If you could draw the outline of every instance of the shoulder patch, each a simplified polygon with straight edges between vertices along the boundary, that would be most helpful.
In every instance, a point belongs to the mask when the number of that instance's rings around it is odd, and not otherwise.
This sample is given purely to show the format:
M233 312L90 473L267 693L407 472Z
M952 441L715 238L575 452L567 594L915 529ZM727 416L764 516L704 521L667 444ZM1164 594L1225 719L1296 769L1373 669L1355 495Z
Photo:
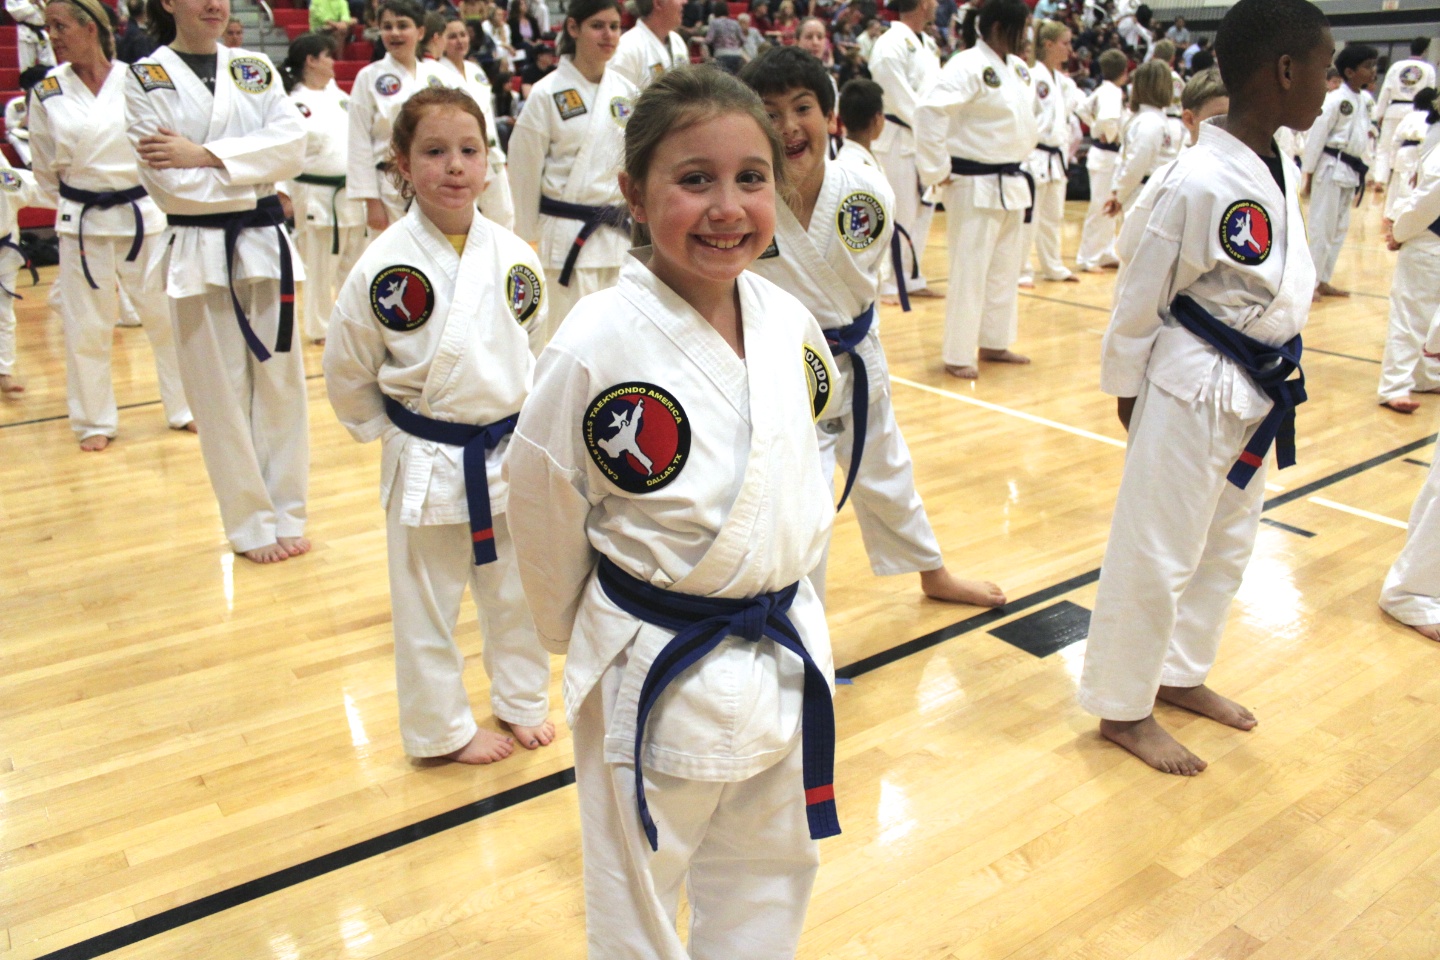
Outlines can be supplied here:
M131 71L144 91L148 93L158 89L165 89L174 90L175 86L164 67L155 63L137 63L130 66Z
M1036 87L1037 96L1041 99L1045 99L1049 97L1050 89L1048 83L1042 80L1037 82Z
M780 256L777 240L772 237L771 242L757 259L765 259L776 258Z
M427 87L434 89L442 88L444 84L443 80L437 75L431 75L427 80Z
M371 282L370 293L372 311L376 319L388 329L400 332L408 332L423 326L434 312L435 300L432 284L422 271L410 266L398 265L382 269Z
M348 109L350 101L348 97L342 97L338 102L341 109L344 111L348 112Z
M982 79L985 84L992 88L997 88L1001 86L1001 81L997 72L993 67L987 66L982 73Z
M832 363L833 359L829 348L816 348L807 343L803 347L806 380L811 403L812 418L817 422L825 418L830 407L836 381Z
M10 193L17 193L23 188L23 182L19 176L13 170L5 169L0 169L0 190Z
M273 82L273 72L268 63L258 57L242 56L230 60L229 71L236 86L247 93L260 94L269 89Z
M39 100L43 101L55 96L63 95L63 90L60 85L58 78L53 76L46 76L33 87L33 93Z
M528 327L528 323L538 310L544 297L543 281L528 265L516 264L509 269L506 276L505 290L506 302L516 322L523 327Z
M579 92L573 88L560 91L551 95L562 120L568 120L585 114L588 110Z
M652 78L658 78L664 74L665 70L665 66L660 63L655 63L650 66L650 71Z
M1259 202L1247 199L1234 202L1226 210L1221 220L1219 242L1226 255L1236 262L1244 265L1255 266L1264 262L1269 256L1272 246L1272 230L1270 216Z
M300 114L307 119L312 116L312 112L308 106L302 102L296 101L295 104Z
M383 96L391 96L399 92L402 84L399 78L393 74L386 73L381 75L376 78L374 86L377 93Z
M1027 68L1023 65L1017 63L1014 66L1015 74L1027 85L1029 85L1031 81L1031 77Z
M1342 100L1339 107L1339 111L1341 115L1348 116L1352 115L1354 111L1354 105L1348 100Z
M626 382L604 390L590 402L581 425L584 439L593 461L604 475L620 489L636 494L652 492L666 486L678 476L687 462L691 440L690 424L682 406L669 392L656 385L643 382Z
M840 204L836 220L837 231L845 246L855 252L866 250L879 238L886 224L884 208L876 197L869 193L857 191L846 196Z
M612 118L619 126L624 127L633 108L631 100L624 97L615 97L611 99L610 107L610 111Z

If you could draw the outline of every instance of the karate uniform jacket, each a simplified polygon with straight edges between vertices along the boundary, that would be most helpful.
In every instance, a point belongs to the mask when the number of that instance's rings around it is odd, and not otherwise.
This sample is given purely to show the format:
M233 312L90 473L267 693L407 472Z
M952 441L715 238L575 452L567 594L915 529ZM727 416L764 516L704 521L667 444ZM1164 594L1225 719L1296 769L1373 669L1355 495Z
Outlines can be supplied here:
M1282 164L1286 186L1283 197L1265 162L1214 119L1202 125L1198 144L1156 173L1126 220L1116 249L1124 262L1117 284L1111 321L1103 343L1101 389L1116 397L1136 397L1146 379L1184 403L1209 400L1242 420L1262 417L1273 403L1232 361L1178 325L1169 312L1176 294L1187 295L1221 322L1269 345L1280 346L1299 334L1305 323L1316 278L1299 207L1299 175L1292 164ZM1216 365L1223 367L1213 395L1209 394Z
M1039 182L1067 179L1066 171L1071 133L1071 119L1078 104L1079 90L1071 79L1062 73L1055 75L1042 63L1037 62L1030 70L1040 111L1037 120L1037 146L1025 163L1025 168ZM1048 151L1040 150L1039 144L1061 149L1062 154L1058 157Z
M1076 113L1089 129L1092 139L1108 144L1119 144L1124 114L1124 92L1113 82L1105 80L1086 98L1079 104ZM1104 169L1107 165L1112 168L1119 161L1116 152L1090 149L1087 159L1087 167L1094 169Z
M1392 231L1395 240L1402 244L1427 235L1436 243L1440 245L1440 236L1430 230L1431 225L1440 221L1440 150L1432 149L1423 155L1416 177L1415 186L1407 198L1398 204L1395 210Z
M1422 90L1436 85L1436 67L1426 60L1415 58L1406 58L1391 64L1381 85L1376 106L1377 120L1388 114L1400 115L1413 104L1416 95Z
M1392 220L1399 205L1409 196L1413 186L1425 140L1430 128L1427 111L1411 110L1402 117L1396 126L1390 145L1391 186L1385 197L1385 217Z
M1150 105L1141 105L1125 127L1119 161L1112 182L1112 190L1122 205L1128 209L1138 194L1143 182L1160 167L1177 157L1185 140L1186 133L1182 124L1176 119L1166 116L1161 109Z
M381 501L388 511L392 497L401 497L400 522L407 526L465 523L469 518L463 469L463 448L417 438L392 425L384 409L384 396L427 418L474 425L488 425L518 412L530 391L534 362L529 347L529 330L542 327L546 312L544 277L534 251L514 234L476 214L460 257L444 234L416 206L371 243L341 288L329 324L323 364L330 401L339 420L360 443L382 438ZM492 513L505 512L507 491L502 469L509 438L486 455Z
M786 204L777 201L775 238L771 247L749 269L796 296L825 331L845 327L877 300L882 268L889 257L893 223L894 195L881 172L858 170L835 161L825 161L825 175L807 231ZM888 370L880 343L878 315L856 350L868 369L869 403L888 392ZM839 416L851 410L849 362L838 364L845 379L842 395L831 409L831 416Z
M602 674L613 664L625 671L606 724L605 759L612 763L632 760L637 696L649 666L673 635L624 613L605 596L594 573L602 553L631 576L666 590L707 597L748 598L802 581L789 615L821 672L834 674L823 609L805 577L823 555L835 511L820 470L812 357L828 358L821 331L798 300L751 272L737 278L746 356L742 361L710 325L636 259L628 260L616 286L582 299L579 308L597 322L563 325L540 358L534 387L511 446L509 515L522 578L542 644L567 656L563 694L570 723ZM645 766L688 779L734 781L751 777L783 757L797 737L804 675L798 659L766 639L754 644L732 636L671 685L647 725ZM733 740L716 735L723 727L737 731Z
M577 220L540 215L539 208L541 194L557 200L590 206L625 205L617 180L623 164L624 130L637 90L632 83L608 68L598 84L590 84L574 65L572 57L563 56L555 71L534 84L509 141L509 175L516 211L516 232L528 241L539 242L542 261L547 268L560 270L583 223ZM630 242L626 232L602 226L587 240L576 264L578 268L617 268L624 262Z
M12 168L6 158L0 155L0 239L6 238L19 243L18 211L26 207L47 207L51 206L31 171ZM15 250L0 250L0 264L7 261L17 269L23 258Z
M349 98L332 79L323 90L314 90L300 83L291 90L289 98L301 116L306 133L302 173L320 176L347 176L347 155L349 135ZM334 225L337 218L339 227L362 227L367 224L365 206L351 197L348 185L337 193L328 186L287 181L280 187L292 200L295 220L317 227Z
M916 113L920 100L939 79L941 68L936 43L927 35L918 37L910 27L896 20L875 42L868 62L872 79L882 87L885 113L902 121L909 129L889 120L872 147L877 152L891 152L898 147L902 156L914 153Z
M352 200L380 199L397 208L403 205L398 192L387 175L378 169L389 157L393 123L403 105L415 92L428 86L440 86L443 82L433 61L417 60L413 74L388 53L383 57L361 69L352 86L349 107L349 140L347 160L347 188Z
M672 31L662 40L640 19L633 27L622 35L616 50L606 69L618 73L640 90L667 71L689 63L688 47L678 33Z
M1362 187L1358 173L1337 158L1324 153L1324 148L1331 147L1360 158L1368 165L1373 165L1371 120L1361 93L1353 90L1343 82L1337 89L1327 94L1320 116L1307 132L1301 170L1317 179L1327 176L1339 187Z
M204 146L224 164L223 168L157 169L138 164L139 179L157 205L167 215L200 215L253 210L259 199L275 194L275 184L302 172L306 135L300 114L286 96L273 65L264 54L217 45L217 68L214 94L167 45L132 65L126 81L126 126L132 147L164 126ZM223 230L172 226L151 251L150 270L164 270L166 294L175 298L200 296L210 287L229 286ZM273 228L242 230L233 263L235 279L280 278L280 239ZM287 238L283 254L291 257L294 280L303 281L304 271Z
M864 169L874 171L883 174L883 169L871 150L853 140L845 139L837 151L833 161L840 164L856 169Z
M141 182L135 153L126 134L125 100L128 65L114 60L97 97L66 63L57 67L33 89L29 121L35 178L58 213L55 231L64 236L78 235L82 203L58 197L60 182L75 188L99 193L132 189ZM87 237L133 237L136 229L135 214L129 202L107 209L92 208L83 219ZM167 226L165 217L151 197L138 199L143 234L156 234Z

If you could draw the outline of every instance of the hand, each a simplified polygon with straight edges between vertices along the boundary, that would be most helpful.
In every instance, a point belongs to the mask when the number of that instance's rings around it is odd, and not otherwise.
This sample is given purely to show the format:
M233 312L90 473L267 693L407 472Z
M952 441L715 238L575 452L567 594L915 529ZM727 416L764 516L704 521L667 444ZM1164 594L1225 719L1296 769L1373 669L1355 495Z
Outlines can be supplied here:
M1310 194L1311 180L1311 174L1304 174L1299 195L1301 199L1308 199Z
M1136 400L1136 397L1122 397L1117 399L1117 416L1128 434Z
M137 153L140 160L154 169L189 169L210 167L223 169L223 163L213 154L204 147L173 131L163 127L155 134L141 138L137 147Z
M1394 239L1393 232L1393 220L1386 218L1382 220L1382 238L1385 242L1388 250L1393 251L1398 251L1402 246Z
M283 214L286 219L294 219L294 211L293 204L290 197L286 193L277 191L277 197L281 205Z
M1104 215L1108 217L1115 217L1121 212L1122 207L1116 196L1112 195L1105 203L1103 209Z
M367 212L367 225L372 232L378 234L387 228L389 224L389 215L380 199L370 198L366 200Z

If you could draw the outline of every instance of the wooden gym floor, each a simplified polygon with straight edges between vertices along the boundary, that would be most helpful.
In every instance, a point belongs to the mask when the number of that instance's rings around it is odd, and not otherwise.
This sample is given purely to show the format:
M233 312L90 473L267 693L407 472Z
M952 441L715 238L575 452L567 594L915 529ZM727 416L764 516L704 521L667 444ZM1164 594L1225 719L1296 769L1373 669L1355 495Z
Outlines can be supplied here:
M1084 643L1038 658L989 631L1063 602L1090 607L1123 457L1123 433L1096 381L1114 274L1039 286L1021 299L1021 341L1033 367L986 367L975 385L947 378L938 357L942 304L883 316L898 416L914 453L919 485L951 566L1001 582L1013 602L990 616L922 599L916 578L872 577L849 509L838 521L830 576L835 657L854 684L838 688L838 796L844 835L828 841L800 955L809 960L960 960L964 958L1432 958L1440 954L1440 647L1382 616L1375 599L1433 455L1439 396L1408 418L1375 406L1393 260L1379 240L1377 208L1369 201L1351 229L1336 281L1357 295L1316 306L1306 336L1310 402L1300 412L1299 466L1272 476L1269 506L1212 682L1256 710L1262 724L1248 735L1163 707L1160 719L1212 765L1193 781L1163 776L1103 742L1073 699ZM313 554L274 566L255 567L227 551L194 437L165 429L144 334L117 330L114 374L123 415L118 443L102 455L81 455L65 421L63 342L42 287L22 290L19 370L30 391L0 410L0 960L39 958L579 958L585 956L578 825L567 731L554 746L482 768L409 762L398 747L376 445L357 446L334 421L318 377L319 350L309 348ZM459 632L478 716L489 718L478 633L468 606ZM936 222L927 268L944 275L943 222ZM1064 249L1074 252L1081 209L1071 204Z

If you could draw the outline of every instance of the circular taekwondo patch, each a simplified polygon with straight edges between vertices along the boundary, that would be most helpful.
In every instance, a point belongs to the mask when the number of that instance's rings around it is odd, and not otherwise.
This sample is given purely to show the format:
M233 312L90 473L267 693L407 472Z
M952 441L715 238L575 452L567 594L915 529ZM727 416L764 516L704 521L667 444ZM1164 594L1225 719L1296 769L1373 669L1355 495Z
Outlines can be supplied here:
M229 67L230 74L237 87L248 93L259 94L269 89L272 83L273 75L270 67L265 61L255 57L243 56L231 60Z
M982 73L982 78L985 84L992 88L998 88L1001 84L1000 78L996 70L992 67L987 66Z
M521 263L511 267L507 273L505 290L507 302L514 318L521 326L525 326L539 308L543 295L543 288L541 280L531 268Z
M884 210L878 199L869 193L855 192L845 197L839 206L836 221L837 230L846 247L853 251L863 251L873 244L883 232L885 225Z
M1037 96L1041 99L1045 99L1049 97L1050 88L1047 82L1043 81L1039 81L1036 86Z
M831 355L829 349L820 350L808 344L803 344L803 353L807 386L812 408L812 418L817 422L823 419L830 406L834 393L835 377L831 364Z
M1014 67L1016 75L1021 79L1023 83L1029 85L1031 81L1031 77L1029 71L1024 65L1016 64Z
M385 96L390 96L398 93L401 88L401 81L396 75L390 74L383 74L376 78L375 84L375 88L378 93Z
M1353 104L1350 101L1346 100L1340 103L1339 108L1340 113L1345 116L1349 116L1353 114L1354 110Z
M435 304L434 291L428 278L417 268L397 265L385 268L377 274L370 287L370 297L372 310L377 320L388 329L400 332L406 332L419 328L431 317Z
M1272 230L1269 215L1256 200L1241 200L1230 204L1221 220L1219 238L1222 249L1233 260L1241 264L1254 266L1264 262L1270 254L1272 245Z
M588 405L582 426L586 446L597 467L619 488L631 493L648 493L662 488L678 476L688 459L692 435L688 418L679 402L665 390L653 384L641 382L627 382L605 389Z

